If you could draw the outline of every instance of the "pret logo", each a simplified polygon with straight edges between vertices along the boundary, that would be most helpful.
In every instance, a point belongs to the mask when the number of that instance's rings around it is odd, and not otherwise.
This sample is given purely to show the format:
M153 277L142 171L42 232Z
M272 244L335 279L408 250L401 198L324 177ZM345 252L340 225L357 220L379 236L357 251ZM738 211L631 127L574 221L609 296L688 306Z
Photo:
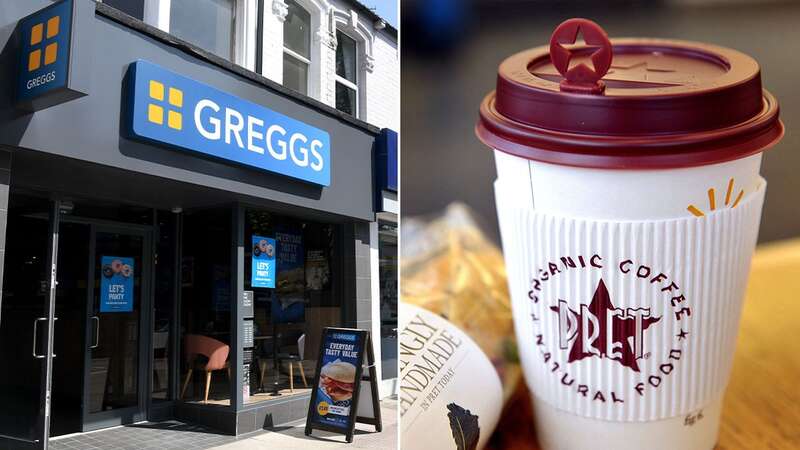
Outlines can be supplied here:
M638 360L643 357L644 339L644 331L661 319L651 317L650 308L616 308L612 302L604 281L601 278L589 304L581 304L578 311L571 309L566 301L560 299L557 305L550 308L558 314L559 349L569 349L568 363L594 356L613 360L639 373Z
M166 102L165 101L165 84L155 80L149 80L149 97L153 102L148 104L147 113L147 120L153 124L163 125L165 121L165 110L166 112L166 123L169 128L179 131L182 129L182 123L183 91L174 87L169 87Z
M30 44L31 50L28 57L28 71L32 72L39 69L42 65L47 66L56 62L58 53L58 42L53 39L59 35L60 17L56 15L50 18L44 23L37 23L31 27L30 36Z
M665 272L630 258L609 258L596 254L562 256L547 262L537 269L528 286L534 344L538 349L545 376L555 376L561 386L592 402L623 404L632 396L644 396L656 391L669 379L686 352L690 318L692 313L687 297L682 293L680 285ZM608 373L617 374L612 376L600 375Z
M330 138L327 132L249 101L239 98L146 61L136 61L131 66L126 81L129 85L129 133L132 138L164 144L204 154L208 156L249 166L325 186L330 184L331 157Z

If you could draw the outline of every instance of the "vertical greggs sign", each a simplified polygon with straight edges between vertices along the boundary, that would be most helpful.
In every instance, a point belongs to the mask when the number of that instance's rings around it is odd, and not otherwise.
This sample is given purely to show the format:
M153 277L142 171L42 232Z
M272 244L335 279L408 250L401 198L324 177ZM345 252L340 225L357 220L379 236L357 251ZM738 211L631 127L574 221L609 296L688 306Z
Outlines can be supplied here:
M132 138L168 145L325 186L330 185L330 138L328 133L259 105L226 93L148 62L140 60L131 64L128 75L129 90L129 131Z
M77 61L91 51L86 50L85 41L90 33L90 27L78 26L88 14L93 14L92 5L84 0L62 0L22 19L18 24L19 48L18 72L16 94L18 105L24 109L35 111L85 95L88 91L88 65Z

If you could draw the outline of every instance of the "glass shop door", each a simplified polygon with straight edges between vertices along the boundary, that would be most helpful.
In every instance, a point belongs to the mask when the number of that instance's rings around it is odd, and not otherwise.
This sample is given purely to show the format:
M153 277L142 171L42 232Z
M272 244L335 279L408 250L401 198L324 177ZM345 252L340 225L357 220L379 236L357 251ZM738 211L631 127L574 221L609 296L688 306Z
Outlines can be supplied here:
M145 420L148 353L145 348L149 319L152 265L151 254L151 231L142 229L94 224L92 228L90 252L92 256L88 275L92 293L89 297L87 309L86 341L88 348L84 373L84 431Z
M9 198L8 214L3 265L2 308L0 312L0 358L3 366L0 375L0 448L27 449L46 449L49 431L51 404L51 376L54 358L53 341L54 330L58 329L54 306L55 302L54 283L55 265L51 257L57 245L57 234L53 225L57 220L57 204L46 199L12 193Z

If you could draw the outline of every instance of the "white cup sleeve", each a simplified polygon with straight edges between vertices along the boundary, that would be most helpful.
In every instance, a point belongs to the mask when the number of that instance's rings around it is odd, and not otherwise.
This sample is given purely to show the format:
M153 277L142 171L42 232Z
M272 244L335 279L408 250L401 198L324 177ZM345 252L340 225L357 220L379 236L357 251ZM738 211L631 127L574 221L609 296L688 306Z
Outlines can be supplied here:
M730 372L750 264L757 237L766 184L763 178L759 188L736 203L724 204L700 217L688 216L666 220L614 221L567 217L543 213L514 201L513 192L505 192L499 181L494 184L520 357L527 383L536 398L566 412L592 418L619 421L653 421L683 415L708 405L724 391Z

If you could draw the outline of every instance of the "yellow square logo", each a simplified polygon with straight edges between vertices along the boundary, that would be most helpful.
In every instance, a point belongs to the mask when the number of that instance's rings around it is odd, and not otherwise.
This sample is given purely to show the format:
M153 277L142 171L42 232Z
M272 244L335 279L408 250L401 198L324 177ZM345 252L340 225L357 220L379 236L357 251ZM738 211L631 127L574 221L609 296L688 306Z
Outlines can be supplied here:
M43 29L44 27L42 23L40 23L33 26L31 30L31 38L30 45L37 45L42 41L43 37Z
M148 104L148 120L153 123L160 124L158 125L163 125L163 112L164 112L162 107L154 104Z
M168 113L168 126L173 129L180 130L182 129L182 114L171 110Z
M150 97L156 100L160 101L164 101L164 86L162 83L152 80L149 83L149 93Z
M180 111L183 105L183 92L177 88L171 87L167 87L161 82L154 80L150 80L148 84L148 93L151 101L148 105L148 121L160 125L164 125L164 111L167 110L167 127L178 131L182 129L182 114ZM168 92L166 99L166 104L164 104L165 98L165 91Z
M36 70L40 67L41 63L41 51L42 50L38 49L33 51L29 54L28 69L29 72Z
M170 86L169 91L169 104L178 107L182 107L183 101L183 92Z
M47 21L47 32L46 36L48 40L56 36L59 32L60 18L59 16L54 16Z
M31 50L28 57L28 71L31 72L37 70L42 67L55 63L58 57L58 46L57 42L47 42L58 36L60 25L60 16L53 16L44 23L37 23L31 27L31 35L30 40Z
M48 65L54 63L57 58L57 53L58 43L54 42L46 46L45 51L44 61L44 65Z

